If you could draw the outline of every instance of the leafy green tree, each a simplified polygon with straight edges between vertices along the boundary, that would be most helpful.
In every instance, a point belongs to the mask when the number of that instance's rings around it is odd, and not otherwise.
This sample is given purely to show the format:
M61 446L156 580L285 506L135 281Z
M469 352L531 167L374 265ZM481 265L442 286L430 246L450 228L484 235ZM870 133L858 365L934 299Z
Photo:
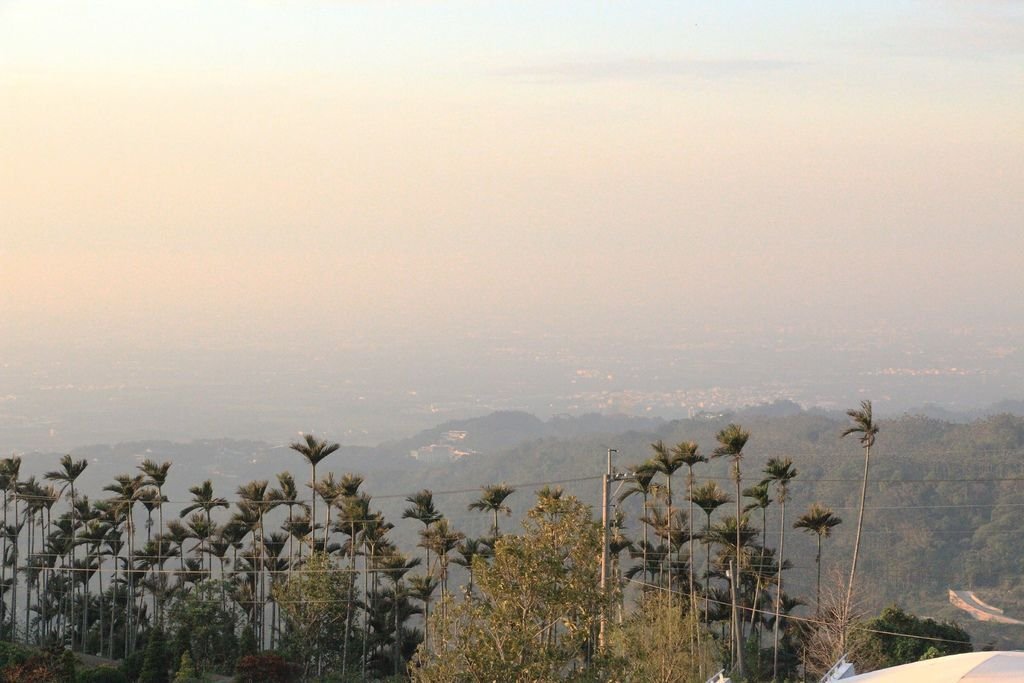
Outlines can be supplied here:
M303 681L313 674L320 675L324 669L341 669L341 647L346 631L350 585L354 580L354 575L336 564L324 553L314 552L303 567L274 588L274 597L279 605L288 628L282 639L284 651L291 654L291 658L301 666Z
M193 683L200 680L194 663L188 651L182 653L177 670L172 683Z
M150 631L146 645L142 671L139 677L139 683L168 683L169 679L168 672L167 652L164 631L158 628Z
M175 652L186 645L181 651L189 653L199 671L229 671L237 657L238 643L238 617L234 611L222 605L220 598L220 581L201 581L192 591L179 593L171 603L168 616L170 625L181 638L175 640Z
M69 649L65 649L58 658L58 683L76 683L77 675L76 676L77 662L74 652Z
M719 654L710 633L699 640L701 647L695 652L690 646L689 634L701 627L697 614L684 611L679 604L672 604L663 592L655 591L644 595L635 611L620 625L612 629L609 635L609 645L611 660L608 680L639 681L655 683L704 682L716 668Z
M850 644L858 671L869 671L918 661L928 658L969 652L973 650L969 634L955 622L939 622L929 618L921 618L906 612L900 607L894 605L884 609L879 616L855 627Z
M521 535L504 535L495 542L493 559L488 563L478 556L474 567L479 596L434 612L428 623L434 647L420 646L415 659L414 680L425 682L476 680L558 680L571 670L586 668L588 651L602 610L613 604L612 595L603 593L599 587L601 531L591 518L590 510L572 496L546 496L529 512Z

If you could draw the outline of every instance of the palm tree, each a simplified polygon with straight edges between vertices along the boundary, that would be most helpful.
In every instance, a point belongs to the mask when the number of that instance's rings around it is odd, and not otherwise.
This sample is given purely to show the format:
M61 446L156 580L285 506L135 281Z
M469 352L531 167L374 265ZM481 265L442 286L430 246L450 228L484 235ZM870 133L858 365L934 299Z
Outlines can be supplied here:
M370 498L366 493L359 492L355 495L342 497L340 501L338 528L341 532L348 535L349 574L348 595L346 606L345 628L343 648L342 665L343 677L347 672L348 650L353 614L354 595L356 578L355 558L359 542L359 534L370 517Z
M732 477L735 483L736 507L736 520L741 519L741 464L743 456L743 449L750 437L750 432L736 424L731 423L715 435L719 445L713 452L712 457L729 457L732 461ZM736 559L735 576L732 580L737 593L741 585L742 564L740 525L736 525ZM735 635L737 646L737 664L740 679L744 674L742 621L737 619ZM738 608L734 600L734 611Z
M293 546L294 534L290 532L293 524L293 507L298 506L308 511L308 506L298 500L298 490L294 478L290 472L283 472L277 475L279 488L271 490L269 495L275 506L285 505L288 510L286 530L288 534L288 562L290 567L294 561Z
M229 508L229 503L224 497L214 497L211 480L205 480L201 485L190 487L189 491L193 496L193 502L180 511L179 517L184 518L194 511L200 510L204 511L208 528L212 531L213 526L212 515L212 510L216 508ZM212 578L212 553L208 559L209 563L208 572Z
M728 494L715 481L709 481L693 490L690 495L691 501L703 510L707 519L706 532L711 529L711 516L716 509L730 501ZM707 542L707 562L705 574L705 621L707 621L707 612L709 608L708 597L710 590L711 562L710 560L711 544Z
M492 537L496 538L499 536L498 513L504 511L507 515L512 513L510 508L504 504L505 499L514 493L515 489L507 484L502 484L483 486L480 498L467 506L469 511L490 511L493 515Z
M325 440L317 439L313 434L304 434L304 441L298 441L291 444L290 448L301 454L311 466L311 487L313 487L313 495L311 513L311 522L312 548L316 548L316 481L316 465L341 447L338 443L329 443ZM330 532L325 527L325 537L324 544L326 547L326 534Z
M771 501L768 484L763 482L753 486L743 489L743 497L753 501L743 507L743 512L747 513L757 510L761 510L762 518L761 534L763 538L767 539L767 511ZM755 575L760 576L765 568L771 563L766 557L767 549L762 545L760 552L750 568ZM751 629L755 626L757 614L753 611L750 615ZM760 586L759 580L756 585Z
M258 649L263 650L265 637L264 618L266 595L266 588L263 551L265 544L264 516L273 505L273 501L268 492L268 480L258 480L238 487L236 492L240 499L237 505L243 513L247 512L256 517L255 526L253 530L253 546L255 557L254 567L258 573L257 579L259 608L258 615Z
M402 637L400 605L399 601L404 591L402 583L406 574L420 564L420 558L407 558L399 552L393 552L381 559L381 569L384 573L384 578L392 583L394 595L394 606L393 613L395 633L394 660L394 673L397 677L400 672L400 662L402 658Z
M437 559L442 591L442 600L447 597L449 553L458 547L459 543L465 538L464 534L452 529L447 519L442 518L435 524L426 528L420 532L421 539L420 546L434 550Z
M475 557L483 557L485 553L485 548L479 539L469 538L465 538L456 549L458 556L452 560L454 563L466 569L469 575L469 580L467 594L471 596L473 594L474 582L474 577L473 562Z
M667 481L667 495L666 500L667 512L666 516L669 553L668 561L671 568L672 562L671 553L673 546L672 539L673 535L672 530L673 505L672 496L672 474L684 465L683 456L680 451L666 447L662 440L651 444L654 454L650 461L655 471L666 475ZM668 588L670 603L672 596L672 579L673 572L670 567L668 575Z
M423 643L425 650L429 652L430 643L429 634L429 625L430 605L433 594L436 590L439 584L438 579L431 574L423 575L413 575L409 577L410 593L414 598L420 600L424 606L424 639Z
M788 499L789 489L789 484L798 474L790 458L770 458L764 470L766 477L761 484L775 484L777 491L776 498L780 505L780 539L778 561L778 573L775 606L775 618L773 626L773 680L777 680L778 673L779 628L783 587L782 569L785 561L784 552L785 528L785 506Z
M859 439L864 450L865 456L860 504L850 576L845 604L845 613L849 613L855 579L860 547L869 470L871 448L874 444L879 428L873 421L872 410L872 404L870 400L863 400L861 404L861 409L848 409L847 414L854 423L840 434L840 439L852 434L860 434Z
M120 475L115 478L115 483L104 487L105 491L114 493L115 497L111 500L112 510L117 517L125 521L125 532L127 536L127 557L125 561L125 569L127 577L127 584L125 624L125 648L124 653L126 657L130 654L135 642L135 625L133 621L134 603L134 578L132 568L132 558L134 554L134 531L133 508L143 484L143 479L142 475L131 477L127 475Z
M344 493L341 483L335 476L333 472L328 472L320 481L315 484L314 489L318 493L325 504L326 514L324 526L324 537L322 547L326 553L327 551L331 526L331 511L334 506L342 497ZM355 486L356 490L362 482L362 478L357 476L358 482Z
M431 490L425 489L406 498L412 505L403 511L402 518L412 518L421 522L427 528L444 517L434 506ZM425 549L426 556L425 571L430 573L430 549L428 545Z
M44 474L47 480L60 482L64 484L61 491L66 487L70 489L70 501L72 513L70 531L70 565L74 567L75 557L75 531L76 526L74 516L76 500L75 482L88 466L88 461L84 459L74 462L69 453L60 458L61 469ZM71 586L72 596L69 602L69 614L68 619L70 624L75 624L74 609L74 583L72 579ZM71 649L75 650L74 630L71 629Z
M11 596L11 606L7 612L10 616L11 640L17 640L16 635L15 621L17 613L18 555L18 539L21 527L18 514L17 497L21 461L20 457L15 456L0 460L0 490L3 496L3 550L0 559L0 584L7 585L6 569L8 554L8 543L11 547L11 555L12 575L10 592ZM8 511L9 494L13 497L15 525L8 525Z
M835 515L831 509L815 501L810 507L807 512L803 515L793 524L794 528L803 529L809 533L814 533L817 537L817 551L816 556L817 576L816 599L816 616L820 617L821 556L822 538L831 536L831 529L842 522L841 518Z
M168 461L158 464L150 459L146 459L137 467L144 475L144 484L155 488L157 492L156 501L159 528L157 538L157 565L162 571L163 565L163 552L164 544L162 540L164 533L163 502L167 502L162 490L166 483L172 463ZM157 582L159 587L155 613L158 622L162 619L164 592L163 588L165 584L164 574L160 573Z
M649 461L631 467L633 474L628 487L617 497L620 504L631 496L638 494L642 495L643 507L641 517L645 517L648 512L648 503L650 498L655 492L654 478L658 472ZM649 544L647 524L643 522L642 529L641 552L640 554L643 568L646 575L648 564L647 552Z
M693 489L695 481L693 471L693 467L698 464L707 462L707 458L699 453L698 445L694 442L682 442L673 447L673 454L688 468L687 485L687 498L689 505L688 515L690 530L688 542L689 564L689 590L691 602L691 613L695 613L696 599L694 580L693 542L695 535L693 531Z

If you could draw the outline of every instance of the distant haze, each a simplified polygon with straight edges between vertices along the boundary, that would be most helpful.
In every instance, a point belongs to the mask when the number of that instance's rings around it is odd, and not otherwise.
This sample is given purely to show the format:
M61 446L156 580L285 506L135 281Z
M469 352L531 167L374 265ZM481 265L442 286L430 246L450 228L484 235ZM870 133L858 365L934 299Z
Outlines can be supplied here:
M576 3L118 2L76 5L35 1L0 2L0 435L0 450L149 436L291 437L298 429L328 430L339 438L372 441L434 424L437 417L509 409L675 413L786 397L811 405L839 406L869 395L895 411L928 402L958 408L1024 396L1024 276L1024 4L1010 1L757 6L741 3Z

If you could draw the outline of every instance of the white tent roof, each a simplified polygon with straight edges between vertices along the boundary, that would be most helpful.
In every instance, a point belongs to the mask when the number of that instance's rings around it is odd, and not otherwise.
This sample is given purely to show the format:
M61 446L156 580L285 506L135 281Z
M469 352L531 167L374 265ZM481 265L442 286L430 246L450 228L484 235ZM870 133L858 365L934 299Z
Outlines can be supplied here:
M1024 682L1024 652L1002 651L978 652L947 656L880 670L844 679L843 683L956 683L962 681L969 683L999 683Z

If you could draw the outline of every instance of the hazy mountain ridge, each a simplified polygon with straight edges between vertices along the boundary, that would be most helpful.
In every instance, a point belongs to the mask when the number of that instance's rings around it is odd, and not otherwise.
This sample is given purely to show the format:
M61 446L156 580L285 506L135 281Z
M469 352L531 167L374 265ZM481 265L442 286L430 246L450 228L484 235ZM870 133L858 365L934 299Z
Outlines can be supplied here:
M715 433L731 420L740 421L752 434L743 464L744 487L756 483L769 456L790 456L799 472L787 510L787 527L814 500L830 505L844 521L825 545L824 565L842 569L850 556L863 458L857 440L838 438L846 419L818 412L805 411L780 417L745 415L697 416L691 419L639 422L591 415L581 420L541 420L522 413L500 413L482 418L446 423L404 442L371 448L346 447L326 460L319 470L362 474L373 505L397 525L392 535L401 546L414 547L419 527L401 518L405 495L425 487L434 490L439 509L470 537L486 534L487 517L466 509L484 484L506 481L519 488L508 500L513 512L503 528L516 528L519 516L532 504L532 491L549 481L558 483L596 507L607 448L617 448L616 467L621 471L649 457L651 441L697 441L706 455L714 449ZM1024 503L1024 418L1004 413L961 424L913 414L883 421L872 461L863 555L865 581L872 607L897 600L914 612L967 621L967 616L946 603L947 588L974 588L1012 616L1024 616L1024 597L1019 510ZM102 488L118 473L132 473L143 457L174 462L168 482L169 510L189 499L188 488L210 478L218 495L233 499L236 486L254 479L270 479L287 469L301 482L308 480L308 464L285 445L224 439L177 443L164 440L78 448L71 455L91 460L78 490L92 497L105 497ZM419 463L402 450L462 426L484 445L515 444L451 462ZM806 594L813 571L813 548L810 537L790 531L786 546L794 564L787 585ZM1020 646L1019 638L1002 626L968 623L976 638ZM59 454L25 453L23 473L39 477L55 467ZM730 491L727 462L715 460L696 469L697 481L713 478ZM638 534L639 500L626 501L627 533ZM778 505L769 507L769 542L774 545L778 530ZM526 434L514 432L522 424Z

